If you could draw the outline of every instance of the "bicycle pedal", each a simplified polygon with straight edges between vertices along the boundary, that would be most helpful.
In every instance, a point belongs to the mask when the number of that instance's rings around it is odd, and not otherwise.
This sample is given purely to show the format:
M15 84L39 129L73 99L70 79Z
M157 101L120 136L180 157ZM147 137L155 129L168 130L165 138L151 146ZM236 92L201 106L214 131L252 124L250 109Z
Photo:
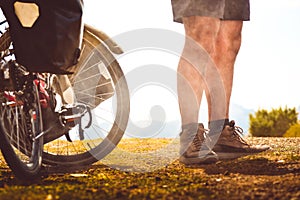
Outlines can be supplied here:
M62 106L61 110L59 114L60 121L63 126L67 126L71 128L75 126L80 123L81 119L86 113L90 112L90 111L89 107L84 104L76 104L74 105L68 105Z

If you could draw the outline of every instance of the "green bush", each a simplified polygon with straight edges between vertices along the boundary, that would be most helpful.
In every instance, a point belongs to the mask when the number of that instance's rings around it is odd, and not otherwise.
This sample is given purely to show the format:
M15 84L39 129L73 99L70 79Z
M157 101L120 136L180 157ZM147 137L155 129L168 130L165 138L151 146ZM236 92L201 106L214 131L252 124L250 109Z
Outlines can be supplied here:
M259 136L266 137L282 137L289 128L293 125L297 123L298 112L297 114L296 109L297 108L287 108L286 106L284 110L280 107L279 109L273 109L270 111L264 109L256 111L254 115L250 114L250 125L249 132L250 132L252 136L261 137Z
M282 136L287 137L300 137L300 124L298 123L293 125L286 131L286 133Z

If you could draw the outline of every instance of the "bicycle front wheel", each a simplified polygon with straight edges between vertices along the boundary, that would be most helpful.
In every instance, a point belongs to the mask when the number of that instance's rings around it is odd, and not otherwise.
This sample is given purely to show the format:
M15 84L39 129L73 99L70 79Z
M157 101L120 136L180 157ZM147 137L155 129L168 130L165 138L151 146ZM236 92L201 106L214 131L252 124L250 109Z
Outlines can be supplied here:
M27 86L25 93L23 95L19 96L12 91L1 91L0 96L0 137L1 149L3 156L17 178L23 180L31 180L39 176L42 161L43 137L37 139L37 135L41 133L42 129L42 119L40 102L38 92L38 88L35 83L31 82Z
M44 147L43 162L50 165L67 166L75 166L89 165L103 158L113 150L121 139L126 128L129 116L129 95L127 83L122 70L119 64L112 54L96 35L85 29L83 39L82 53L79 64L74 69L75 73L69 77L74 89L76 100L79 103L84 104L91 108L91 116L86 116L81 119L81 123L73 128L69 133L70 140L68 142L64 136L48 143ZM92 125L82 131L78 130L78 126L84 127L83 123Z

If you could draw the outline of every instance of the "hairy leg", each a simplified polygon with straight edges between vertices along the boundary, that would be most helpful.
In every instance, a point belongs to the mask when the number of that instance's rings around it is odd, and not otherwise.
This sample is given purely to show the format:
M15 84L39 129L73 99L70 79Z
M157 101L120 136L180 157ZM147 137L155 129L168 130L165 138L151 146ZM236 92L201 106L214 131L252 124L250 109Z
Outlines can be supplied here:
M225 110L225 115L224 117L216 115L213 115L213 111L215 112L216 108L212 106L212 104L210 101L210 97L212 94L207 93L208 98L208 102L209 116L210 121L222 119L226 118L227 120L229 117L229 108L232 89L234 68L234 64L241 45L241 33L242 29L243 21L223 20L225 21L220 21L220 25L217 36L215 42L215 48L211 55L220 76L223 82L225 93L225 105L223 105ZM216 77L215 71L208 70L206 78L208 82L215 82L212 80Z
M206 69L207 60L209 60L209 56L214 50L215 39L219 29L219 19L211 18L207 17L191 16L193 17L187 17L183 19L186 35L186 40L182 56L179 63L178 70L178 96L179 104L182 120L182 125L185 125L198 122L199 109L204 88L205 88L204 74Z

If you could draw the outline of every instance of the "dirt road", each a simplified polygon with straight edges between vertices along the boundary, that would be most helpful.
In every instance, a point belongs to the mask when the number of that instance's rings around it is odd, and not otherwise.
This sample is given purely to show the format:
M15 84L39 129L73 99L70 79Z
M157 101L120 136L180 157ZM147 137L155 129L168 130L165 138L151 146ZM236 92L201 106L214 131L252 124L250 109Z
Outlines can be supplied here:
M264 153L235 160L206 165L185 166L176 161L156 171L143 173L131 172L126 172L111 168L104 165L100 162L90 167L75 171L65 170L54 170L37 181L26 184L17 181L2 159L0 161L1 166L0 173L0 199L48 199L122 199L294 199L292 200L300 199L300 138L251 138L250 143L263 143L271 145L272 149Z

